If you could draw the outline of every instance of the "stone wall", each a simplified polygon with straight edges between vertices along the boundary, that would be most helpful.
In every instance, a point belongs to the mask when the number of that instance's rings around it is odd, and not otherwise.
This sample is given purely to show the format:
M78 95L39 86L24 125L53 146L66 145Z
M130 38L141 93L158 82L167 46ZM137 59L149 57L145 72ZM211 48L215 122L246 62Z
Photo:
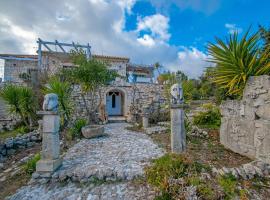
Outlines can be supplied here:
M13 138L8 138L3 141L0 141L0 163L4 161L6 158L7 157L14 154L17 150L23 149L31 147L37 143L40 143L41 141L41 136L39 133L39 131L34 131L23 135L19 135Z
M143 83L138 83L134 84L128 83L123 83L122 85L118 83L109 86L103 87L100 92L101 96L97 93L95 96L95 106L99 102L101 97L101 102L106 106L106 94L110 91L120 91L123 96L123 114L129 121L132 117L131 108L132 106L136 108L138 113L142 113L142 105L149 105L153 103L161 103L161 104L165 102L165 98L163 96L163 90L162 86L157 84ZM86 118L87 114L84 108L84 103L82 98L80 94L81 92L79 85L73 85L72 99L75 105L73 106L75 110L74 109L74 114L73 119L78 118ZM91 97L88 94L85 98L89 106Z
M266 162L270 163L270 76L265 75L263 76L250 77L244 90L242 101L234 100L225 101L221 106L221 111L222 117L221 121L220 138L221 143L226 147L240 154L247 156L251 158L255 158L260 159Z
M5 60L4 73L4 81L8 81L18 83L23 83L24 81L24 79L31 81L31 75L33 76L34 71L37 70L37 61L19 60ZM24 78L22 78L23 76Z

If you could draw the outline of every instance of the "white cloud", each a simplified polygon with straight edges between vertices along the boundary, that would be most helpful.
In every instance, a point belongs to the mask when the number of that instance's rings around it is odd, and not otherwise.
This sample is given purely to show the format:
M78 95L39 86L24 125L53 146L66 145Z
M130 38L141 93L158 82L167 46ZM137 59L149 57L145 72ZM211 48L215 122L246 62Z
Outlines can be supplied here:
M169 69L173 71L181 70L182 71L192 78L195 78L201 75L206 67L209 67L210 65L206 60L208 59L208 55L206 54L194 47L188 47L190 48L185 47L181 47L183 48L178 52L178 57L175 62L171 64Z
M156 15L147 16L142 19L139 19L137 25L137 30L138 32L143 31L151 31L152 37L160 39L165 41L169 40L170 36L169 31L168 33L169 25L169 18L160 14L154 14Z
M128 14L131 14L132 12L132 8L136 2L136 0L115 0L120 6L122 9L126 10Z
M231 24L227 23L224 25L226 26L224 27L228 29L228 33L232 34L236 32L239 33L240 33L244 30L240 27L237 27L236 24Z
M169 18L159 14L138 18L137 26L135 30L125 31L125 12L132 12L132 8L134 4L135 0L121 0L123 5L116 0L109 1L105 0L76 0L67 0L59 2L56 8L54 0L29 0L27 4L20 0L12 0L8 1L0 1L0 53L34 53L36 49L36 39L39 37L45 40L53 41L56 40L66 42L90 43L93 53L108 55L125 56L130 57L132 62L150 64L158 62L172 70L183 69L185 72L193 77L199 75L205 65L202 59L206 55L195 48L184 48L179 51L179 47L167 43L170 38L169 27ZM18 6L14 7L15 3Z
M35 53L35 48L34 50L33 46L35 42L38 37L37 36L34 31L27 30L17 25L16 25L9 20L3 16L1 17L0 18L0 27L4 27L2 28L0 28L0 32L1 32L12 35L15 37L16 37L17 42L21 45L23 50L28 53L32 54Z
M144 36L137 39L139 43L143 44L142 45L151 47L155 45L155 43L154 39L150 36L146 34Z

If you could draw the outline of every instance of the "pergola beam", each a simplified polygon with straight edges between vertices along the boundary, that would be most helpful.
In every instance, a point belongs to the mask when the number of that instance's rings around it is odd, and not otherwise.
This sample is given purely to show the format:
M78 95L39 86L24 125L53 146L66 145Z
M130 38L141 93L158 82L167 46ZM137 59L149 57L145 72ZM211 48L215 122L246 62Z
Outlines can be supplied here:
M65 50L57 40L55 40L56 45L58 45L63 52L66 53L66 51Z
M91 59L91 47L89 43L86 44L88 45L75 44L74 42L70 43L67 43L59 42L56 40L53 42L48 41L44 41L39 38L38 37L38 42L37 40L38 46L38 65L40 68L41 70L42 66L42 46L44 46L50 52L56 52L58 51L54 51L48 46L52 45L57 46L63 51L61 52L67 53L67 51L63 48L66 47L71 47L78 51L80 47L81 48L85 50L87 59Z

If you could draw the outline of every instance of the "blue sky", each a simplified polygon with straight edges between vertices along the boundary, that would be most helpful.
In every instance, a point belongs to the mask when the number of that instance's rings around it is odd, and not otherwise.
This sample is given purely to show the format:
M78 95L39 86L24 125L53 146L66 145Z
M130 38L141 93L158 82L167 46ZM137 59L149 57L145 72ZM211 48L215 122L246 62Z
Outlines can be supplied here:
M206 67L211 64L206 61L208 57L206 47L208 42L215 42L214 37L224 38L237 30L242 35L251 25L253 32L257 30L259 24L269 27L270 23L269 9L270 5L270 0L146 0L57 0L57 7L54 0L30 0L26 1L18 0L0 0L0 53L14 53L35 54L37 49L36 39L40 38L44 40L70 42L89 43L92 47L92 53L98 54L129 57L133 63L152 64L159 61L167 70L175 71L179 69L192 78L200 76Z
M257 31L258 24L265 25L270 25L270 15L269 11L270 5L270 0L264 0L216 0L217 5L207 11L195 9L188 7L184 9L179 8L178 6L172 3L168 8L158 9L149 1L140 0L133 6L131 14L127 14L126 26L126 30L133 30L136 26L138 16L143 17L160 13L170 19L169 24L169 32L171 36L168 42L169 44L179 46L194 46L203 51L206 51L206 46L209 41L213 42L215 36L225 38L233 29L237 30L241 33L247 30L251 26L253 31ZM209 1L205 0L204 2L210 4L214 1ZM203 1L196 1L199 2L203 2Z

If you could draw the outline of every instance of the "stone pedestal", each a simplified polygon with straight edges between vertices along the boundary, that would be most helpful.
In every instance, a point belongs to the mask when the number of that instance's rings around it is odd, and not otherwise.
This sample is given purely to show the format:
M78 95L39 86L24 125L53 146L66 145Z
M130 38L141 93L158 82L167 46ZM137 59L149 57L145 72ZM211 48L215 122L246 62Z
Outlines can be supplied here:
M143 128L148 128L149 126L149 108L148 107L144 107L143 109L143 113L142 118Z
M43 115L42 136L42 145L41 160L37 162L36 169L37 172L52 172L56 170L62 163L62 161L60 157L60 145L59 136L60 118L58 114L58 112L52 111L42 111L38 112L39 115Z
M186 135L184 121L184 104L180 104L178 105L171 105L171 145L171 149L172 153L181 153L185 151L186 149Z

